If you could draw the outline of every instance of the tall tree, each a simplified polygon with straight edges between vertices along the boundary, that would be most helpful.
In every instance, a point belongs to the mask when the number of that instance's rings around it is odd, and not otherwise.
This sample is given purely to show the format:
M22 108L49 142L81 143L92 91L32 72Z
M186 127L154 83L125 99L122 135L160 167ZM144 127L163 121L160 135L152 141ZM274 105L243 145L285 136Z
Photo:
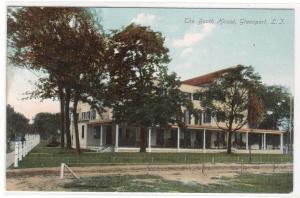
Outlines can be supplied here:
M265 116L261 123L259 124L258 128L266 129L281 130L286 130L284 143L285 142L289 143L289 147L292 151L293 140L294 124L293 125L294 119L294 100L292 95L290 91L286 87L277 85L261 85L258 94L262 99L263 103L265 107Z
M260 82L260 78L258 74L254 73L253 67L249 66L237 65L234 70L225 73L219 77L214 80L209 85L202 94L203 98L201 102L201 105L211 110L212 114L217 126L228 134L227 147L227 153L230 154L231 152L231 142L232 134L246 125L248 120L248 116L247 112L249 104L249 90L254 90L258 86Z
M98 30L94 22L92 14L88 12L82 14L77 16L73 20L73 26L77 36L76 43L77 64L74 65L74 69L68 74L72 76L67 82L71 92L71 96L73 103L72 113L75 131L76 149L78 154L80 154L79 136L78 127L78 121L77 106L79 101L88 102L91 106L91 107L97 110L100 115L103 110L103 95L108 75L107 74L107 69L105 61L105 54L106 44L105 39L102 32ZM92 99L97 96L99 96L97 100Z
M10 8L8 12L8 42L10 49L10 60L15 65L42 72L47 77L43 79L43 83L47 82L49 86L41 85L50 89L44 89L43 96L55 98L58 97L60 101L61 115L61 142L63 147L65 133L67 140L67 148L71 148L71 139L69 125L70 121L69 114L69 107L72 95L72 87L73 77L72 72L76 70L75 66L79 66L81 60L88 59L88 57L82 57L78 48L80 41L80 35L78 30L82 26L74 26L74 19L87 20L94 20L92 17L88 18L85 16L89 16L87 9L81 8L62 8L40 7L24 7L20 8Z
M293 99L291 94L287 88L283 86L273 85L270 86L266 85L261 85L258 93L262 100L265 107L265 117L261 124L260 123L259 128L270 129L279 130L277 129L283 128L287 121L291 116L293 112L291 111L293 104Z
M58 113L54 114L45 112L40 113L36 114L33 120L33 127L36 132L39 133L42 139L47 139L51 137L52 136L57 136L57 130L59 129L60 125L60 114Z
M173 121L179 117L181 101L180 98L181 94L179 90L179 81L175 74L168 75L166 64L169 63L168 49L164 45L164 39L160 32L154 32L148 27L131 24L121 30L112 32L110 46L108 66L110 73L108 101L109 105L113 108L113 116L116 123L127 123L141 128L141 137L140 152L146 152L147 134L147 128L154 126L158 124L164 126Z
M66 64L68 57L63 55L67 50L65 41L69 41L68 36L68 24L70 20L70 16L74 13L75 9L61 8L27 7L23 7L21 8L9 8L8 13L8 21L7 25L8 29L8 42L12 52L9 57L13 64L19 66L38 71L50 74L52 76L52 80L58 85L61 103L61 115L64 116L65 107L64 89L64 78L67 69ZM61 133L61 145L64 146L64 132L66 128L62 124ZM67 144L67 148L71 146Z

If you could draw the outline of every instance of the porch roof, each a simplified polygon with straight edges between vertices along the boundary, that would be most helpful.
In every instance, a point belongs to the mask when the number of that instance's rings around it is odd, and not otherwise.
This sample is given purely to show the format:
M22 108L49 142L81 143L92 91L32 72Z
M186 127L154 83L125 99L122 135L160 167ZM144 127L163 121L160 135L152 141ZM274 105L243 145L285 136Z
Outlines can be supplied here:
M245 128L241 128L243 129L239 129L238 132L242 132L247 133L245 132L256 133L265 133L276 134L280 134L285 133L285 131L277 130L261 129L255 129ZM222 130L219 128L214 126L202 125L187 125L187 128L190 129L198 129L215 130ZM179 126L175 125L172 125L173 128L177 128Z
M105 125L112 124L112 120L99 120L101 121L97 121L88 123L89 126L96 126Z
M248 132L253 133L265 133L276 134L280 134L285 133L285 131L277 130L262 129L258 129L242 128L243 129L239 129L238 132L242 132L244 133ZM187 125L187 128L190 129L201 129L212 130L216 130L220 131L221 129L215 126L203 125ZM100 120L102 121L97 121L88 123L88 126L93 126L108 125L113 123L113 121L111 120ZM169 125L173 128L178 128L178 125Z

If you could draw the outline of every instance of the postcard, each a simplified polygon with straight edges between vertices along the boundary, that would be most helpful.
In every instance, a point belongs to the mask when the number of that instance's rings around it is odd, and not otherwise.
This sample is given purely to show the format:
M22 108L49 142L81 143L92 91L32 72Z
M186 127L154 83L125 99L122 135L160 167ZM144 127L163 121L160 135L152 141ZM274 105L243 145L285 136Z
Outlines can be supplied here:
M7 12L6 117L6 191L63 192L94 192L141 193L200 194L208 193L283 194L293 193L294 145L294 122L295 14L293 7L254 7L189 6L158 5L148 6L97 5L79 6L13 5L6 6Z

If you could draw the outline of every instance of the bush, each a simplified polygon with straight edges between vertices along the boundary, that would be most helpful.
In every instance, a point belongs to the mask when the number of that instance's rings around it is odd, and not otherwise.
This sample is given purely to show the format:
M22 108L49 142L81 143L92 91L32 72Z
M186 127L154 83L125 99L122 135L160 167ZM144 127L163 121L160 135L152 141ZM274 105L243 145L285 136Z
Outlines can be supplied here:
M46 146L49 147L56 147L60 145L60 143L57 139L56 137L52 137L48 139Z

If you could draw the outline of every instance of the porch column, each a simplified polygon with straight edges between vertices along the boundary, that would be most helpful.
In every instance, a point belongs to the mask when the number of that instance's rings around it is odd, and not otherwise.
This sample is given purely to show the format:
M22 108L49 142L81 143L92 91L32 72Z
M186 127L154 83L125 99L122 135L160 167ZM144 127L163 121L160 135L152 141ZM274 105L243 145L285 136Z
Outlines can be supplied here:
M261 132L261 150L264 150L264 136Z
M248 139L249 135L247 131L246 134L246 149L248 152L249 148L248 149L249 142L248 144L249 137Z
M101 125L100 128L100 145L102 148L103 144L103 125Z
M178 126L177 135L177 150L179 153L180 145L180 129Z
M151 152L151 130L152 130L150 126L148 133L148 151Z
M206 152L206 129L204 129L203 132L203 151Z
M267 150L266 143L266 133L264 133L264 150Z
M119 130L119 126L117 123L116 127L115 140L115 152L118 152L118 142Z
M281 133L280 136L280 151L283 155L283 133Z

